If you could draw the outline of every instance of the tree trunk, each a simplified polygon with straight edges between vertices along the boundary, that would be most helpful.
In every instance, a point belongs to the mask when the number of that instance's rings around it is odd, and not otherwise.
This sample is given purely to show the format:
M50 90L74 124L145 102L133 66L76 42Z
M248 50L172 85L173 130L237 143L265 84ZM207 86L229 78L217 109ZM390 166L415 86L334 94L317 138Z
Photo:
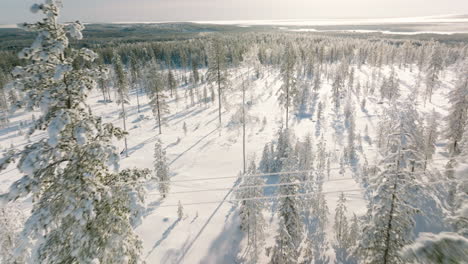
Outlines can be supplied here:
M245 80L244 83L242 86L242 114L243 132L243 169L244 175L246 172L246 136L245 131L246 127L245 110Z
M139 92L138 85L135 86L135 87L137 99L137 110L139 114L140 112L140 105L139 96Z
M105 93L105 89L104 88L102 89L103 99L104 103L107 104L106 94Z
M395 195L396 190L397 186L397 177L395 180L393 193L392 196L391 209L390 207L388 226L387 224L386 236L385 247L383 263L384 264L390 263L388 261L390 238L390 233L392 229L393 214L394 210L396 196Z
M122 108L123 122L124 131L127 131L126 124L126 115L125 106L124 106L125 104L123 99L122 100L121 104ZM124 139L125 145L125 149L126 157L128 157L128 148L127 139L126 135ZM123 98L123 95L121 97Z
M162 134L161 122L160 107L159 97L159 93L157 91L156 96L157 111L158 113L158 120L159 134Z
M218 93L219 109L218 108L219 116L219 127L221 128L222 121L221 118L221 105L222 107L221 98L221 80L220 63L219 58L218 56L217 71L218 89Z
M289 110L289 78L288 76L288 81L286 85L286 129L288 129Z

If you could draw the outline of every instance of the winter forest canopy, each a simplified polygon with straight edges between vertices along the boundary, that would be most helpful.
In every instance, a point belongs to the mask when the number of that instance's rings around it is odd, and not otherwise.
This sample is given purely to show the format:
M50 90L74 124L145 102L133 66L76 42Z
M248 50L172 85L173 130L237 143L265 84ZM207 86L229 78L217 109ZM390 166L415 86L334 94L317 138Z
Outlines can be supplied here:
M443 35L431 34L397 35L370 32L286 30L271 26L206 25L191 23L177 23L122 25L104 24L86 25L79 22L60 23L61 0L47 0L32 6L30 11L40 16L38 22L21 24L19 29L0 29L0 263L270 263L274 264L313 263L387 264L420 263L468 263L468 34Z

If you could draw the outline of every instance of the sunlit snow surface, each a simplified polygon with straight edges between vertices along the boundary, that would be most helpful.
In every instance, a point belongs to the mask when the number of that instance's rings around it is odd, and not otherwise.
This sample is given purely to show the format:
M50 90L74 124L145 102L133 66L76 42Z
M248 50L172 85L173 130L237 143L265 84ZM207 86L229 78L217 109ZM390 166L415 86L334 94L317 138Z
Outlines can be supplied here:
M162 202L154 184L148 184L148 208L142 223L137 229L144 246L143 258L149 263L220 263L233 264L246 247L245 237L239 228L239 219L235 203L229 202L233 197L230 191L242 166L242 129L231 122L241 100L241 90L237 89L230 96L228 109L223 111L223 129L218 129L217 104L199 105L190 105L190 101L183 88L179 88L180 101L169 100L171 112L167 117L167 124L163 128L163 135L159 136L147 97L141 94L139 99L142 104L140 113L137 112L135 92L130 93L130 104L127 108L129 158L122 157L121 168L153 168L154 141L160 137L166 150L172 177L171 194ZM282 83L278 71L269 71L260 79L254 81L247 94L247 99L253 103L248 112L260 120L267 119L265 126L260 122L253 122L247 125L247 152L249 156L255 154L259 162L264 144L273 139L281 124L284 114L275 95ZM363 189L352 175L352 171L347 168L343 176L336 170L331 171L330 182L323 183L330 214L326 232L329 240L333 241L333 218L339 192L344 190L347 199L348 217L355 213L359 216L366 214L367 206ZM335 130L332 125L334 116L331 104L331 83L325 80L317 99L324 104L325 121L323 128L328 150L338 157L342 139L335 137ZM369 97L367 111L362 111L358 99L352 100L356 111L356 132L362 136L367 125L371 139L375 139L376 129L383 106L373 97ZM13 144L20 149L28 142L18 128L20 122L26 123L31 120L31 112L18 112L12 116L10 126L0 130L0 143L2 150ZM432 102L425 105L420 103L417 108L424 115L435 109L442 117L446 115L446 94L453 85L453 69L447 71L442 81L441 89L436 90ZM88 100L95 114L101 116L106 121L121 126L122 122L119 116L119 106L114 103L103 104L100 92L95 91ZM300 119L293 117L290 124L299 138L309 133L315 135L316 122L308 118ZM402 97L407 96L416 82L417 72L396 68L401 81ZM269 206L264 214L268 224L266 230L268 247L273 245L277 227L277 219ZM12 182L21 176L12 164L7 170L0 173L0 193L4 192ZM376 160L375 145L363 141L363 149L372 165ZM434 167L443 168L446 163L444 147L437 147ZM356 80L365 83L372 69L365 66L356 70ZM239 77L243 69L231 73L234 88L239 86ZM184 216L182 220L177 219L177 204L179 200L184 206ZM26 212L30 209L31 201L27 199L19 204ZM268 257L262 252L259 263L268 263ZM334 250L330 247L326 254L334 261ZM331 168L339 167L338 159L333 159ZM30 138L33 142L44 136L40 134ZM188 131L185 136L182 128L185 121ZM119 149L123 149L123 142L115 142ZM386 66L382 72L387 75L390 70ZM210 180L210 178L231 177L218 180ZM314 136L314 143L320 140ZM362 191L346 192L358 189Z

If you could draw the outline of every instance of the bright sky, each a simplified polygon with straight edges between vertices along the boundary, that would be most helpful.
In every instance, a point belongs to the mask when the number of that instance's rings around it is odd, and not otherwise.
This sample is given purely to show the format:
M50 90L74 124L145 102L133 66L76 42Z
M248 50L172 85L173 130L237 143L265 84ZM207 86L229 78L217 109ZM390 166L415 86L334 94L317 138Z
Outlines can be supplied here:
M78 20L85 22L123 22L166 21L227 20L296 19L341 18L375 18L423 16L447 14L468 14L468 0L63 0L64 6L62 17L63 21ZM13 24L38 19L29 12L29 6L41 0L0 0L0 24Z

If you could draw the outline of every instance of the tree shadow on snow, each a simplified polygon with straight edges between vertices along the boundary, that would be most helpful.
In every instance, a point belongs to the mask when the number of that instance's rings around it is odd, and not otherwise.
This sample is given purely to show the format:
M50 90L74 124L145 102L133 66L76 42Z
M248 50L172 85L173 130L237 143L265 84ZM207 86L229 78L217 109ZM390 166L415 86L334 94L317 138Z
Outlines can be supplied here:
M151 255L158 246L160 246L163 241L169 236L172 231L180 221L180 219L178 219L172 223L164 232L161 238L155 243L153 247L148 253L146 257L147 258Z
M189 246L190 242L189 244L190 237L188 238L187 238L180 249L168 249L164 255L161 259L161 263L177 263L177 261L183 253L184 252L186 251Z
M191 146L181 153L174 158L169 164L169 166L171 165L179 159L189 151L199 144L202 141L206 138L208 137L216 131L219 129L217 128L215 128L215 129L209 132L209 133L202 137L196 142Z
M146 217L151 214L161 205L163 198L159 198L159 199L150 203L146 208L144 215L144 217Z
M356 259L352 256L348 250L337 246L338 245L334 245L333 247L335 252L336 258L336 263L351 264L356 264L358 263Z
M212 243L209 249L209 254L202 259L201 263L216 263L231 264L238 263L238 256L241 251L240 244L244 235L243 234L239 227L239 214L232 214L226 225L224 226L223 230L219 235Z
M209 224L213 218L217 213L221 207L231 194L236 186L240 183L240 180L237 180L234 184L230 191L228 192L227 193L223 199L223 201L218 205L202 227L195 237L188 245L180 255L180 257L177 263L181 263L183 262L185 257L192 247ZM230 230L230 225L227 229L225 225L224 230ZM224 262L207 262L210 263L226 263ZM226 232L226 234L231 232L233 231L228 231L230 232ZM236 232L240 233L240 230ZM206 263L204 260L202 263ZM224 232L223 235L220 235L224 237Z

